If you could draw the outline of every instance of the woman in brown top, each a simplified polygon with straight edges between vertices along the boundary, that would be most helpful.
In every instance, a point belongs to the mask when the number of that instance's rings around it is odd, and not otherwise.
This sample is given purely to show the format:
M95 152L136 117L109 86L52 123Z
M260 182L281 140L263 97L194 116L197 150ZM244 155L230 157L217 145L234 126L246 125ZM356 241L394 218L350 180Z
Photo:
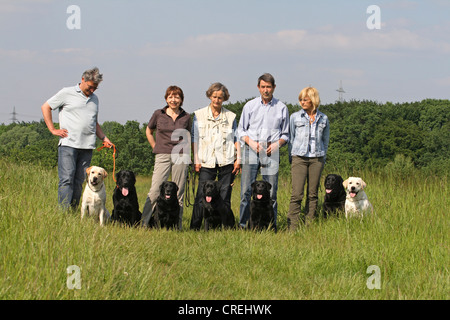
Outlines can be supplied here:
M152 148L155 155L155 161L151 186L142 214L143 226L149 226L149 222L159 194L159 186L165 181L167 181L170 175L179 188L178 193L178 200L181 207L179 221L179 230L182 227L183 199L188 167L190 163L190 134L189 130L191 126L190 115L181 108L184 100L184 95L182 90L176 86L171 86L166 90L165 99L168 105L162 109L156 110L150 120L146 132L147 138ZM156 130L156 136L152 135Z

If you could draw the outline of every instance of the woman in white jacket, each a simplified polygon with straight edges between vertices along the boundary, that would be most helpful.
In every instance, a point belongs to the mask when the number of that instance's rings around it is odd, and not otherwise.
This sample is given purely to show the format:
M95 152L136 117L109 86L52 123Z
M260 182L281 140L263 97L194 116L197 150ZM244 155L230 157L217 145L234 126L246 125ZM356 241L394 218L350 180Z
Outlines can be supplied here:
M240 159L240 147L235 135L236 127L237 127L235 114L222 106L223 103L229 99L230 95L227 88L222 83L213 83L206 92L206 96L212 101L207 107L195 111L193 123L191 132L195 171L199 174L199 185L201 187L203 181L218 179L221 185L220 194L226 205L231 208L231 199L232 187L235 176L240 172L241 168ZM201 226L203 218L199 209L199 203L202 193L199 187L197 193L194 205L190 228L195 230L199 230Z

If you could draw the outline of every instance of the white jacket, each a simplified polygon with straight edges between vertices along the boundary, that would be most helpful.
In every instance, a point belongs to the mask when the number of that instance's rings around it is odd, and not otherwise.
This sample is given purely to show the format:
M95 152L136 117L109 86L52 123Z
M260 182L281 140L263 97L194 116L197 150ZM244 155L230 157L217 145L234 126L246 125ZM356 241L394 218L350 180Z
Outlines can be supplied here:
M235 160L235 152L233 125L236 115L232 112L222 107L221 113L217 119L214 119L212 112L209 106L195 111L198 130L198 157L202 167L210 168L214 168L217 164L221 167L226 165L233 164Z

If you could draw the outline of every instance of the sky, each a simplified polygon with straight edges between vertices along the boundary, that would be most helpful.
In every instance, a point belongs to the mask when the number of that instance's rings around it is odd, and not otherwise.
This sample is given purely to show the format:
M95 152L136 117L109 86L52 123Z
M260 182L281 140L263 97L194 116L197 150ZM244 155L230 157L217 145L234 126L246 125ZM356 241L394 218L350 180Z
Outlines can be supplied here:
M154 111L165 106L164 94L167 86L176 85L183 89L185 97L183 108L190 113L210 103L204 92L213 82L222 82L229 90L231 103L259 96L256 79L265 72L271 73L276 81L275 97L286 103L298 105L297 95L304 87L313 86L318 89L323 104L334 103L339 97L337 90L342 82L344 100L368 100L397 103L450 98L450 0L413 1L409 0L376 1L354 0L318 0L314 1L292 0L83 0L0 0L0 70L3 75L0 81L0 123L9 124L14 116L19 121L31 122L42 120L41 105L62 88L77 85L84 70L97 66L104 78L97 92L100 102L99 122L114 121L124 124L129 120L147 123ZM57 123L58 116L55 110L53 120Z

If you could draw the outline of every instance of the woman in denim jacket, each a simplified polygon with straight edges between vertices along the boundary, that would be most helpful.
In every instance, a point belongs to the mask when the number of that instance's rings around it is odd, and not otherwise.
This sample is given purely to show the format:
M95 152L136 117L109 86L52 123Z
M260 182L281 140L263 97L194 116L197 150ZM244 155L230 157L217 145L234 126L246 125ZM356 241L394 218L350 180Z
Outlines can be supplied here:
M324 167L329 142L330 128L328 117L323 113L318 110L320 103L320 98L317 89L312 87L307 87L300 92L299 99L301 110L291 115L290 120L290 132L291 136L289 144L289 156L291 164L292 186L292 192L289 209L288 218L288 226L290 231L294 231L298 224L305 183L308 184L305 208L305 223L308 224L314 219L318 201L318 190L321 174Z

